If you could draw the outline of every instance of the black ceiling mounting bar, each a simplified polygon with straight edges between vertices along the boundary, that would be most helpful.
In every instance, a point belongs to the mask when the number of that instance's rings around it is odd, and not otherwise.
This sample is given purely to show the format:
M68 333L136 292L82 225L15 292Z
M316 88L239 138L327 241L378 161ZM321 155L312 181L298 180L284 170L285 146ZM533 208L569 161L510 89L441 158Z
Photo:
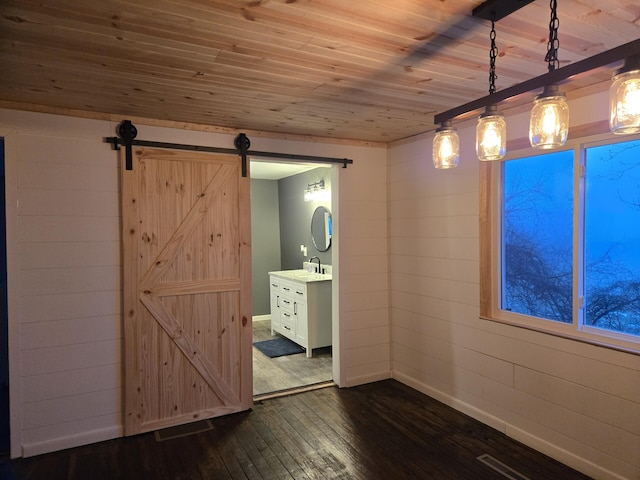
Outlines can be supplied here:
M312 156L259 151L249 151L250 140L244 133L240 133L234 140L235 149L173 143L136 140L137 130L130 120L125 120L118 125L117 130L119 137L106 137L105 142L111 144L114 150L119 150L121 145L126 147L126 170L132 170L132 146L152 147L213 153L236 154L242 156L242 176L247 177L247 155L271 158L288 159L307 163L342 164L344 168L353 163L353 159Z
M591 70L613 64L617 62L622 62L625 58L640 54L640 38L593 56L562 67L491 94L438 114L434 115L434 123L439 124L465 114L470 114L477 110L510 98L542 88L546 85L558 84L576 75L583 74Z
M488 20L498 21L532 2L534 0L488 0L472 10L472 16Z

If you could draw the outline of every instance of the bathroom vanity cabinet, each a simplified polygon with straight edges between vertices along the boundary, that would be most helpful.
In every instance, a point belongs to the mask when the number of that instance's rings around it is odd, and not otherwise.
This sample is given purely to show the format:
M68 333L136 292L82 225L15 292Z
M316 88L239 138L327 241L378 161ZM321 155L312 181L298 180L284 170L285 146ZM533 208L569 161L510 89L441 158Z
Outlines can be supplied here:
M331 275L308 273L303 270L293 270L291 271L269 272L270 284L271 330L272 334L279 333L305 348L307 357L311 357L313 348L330 346L332 342Z

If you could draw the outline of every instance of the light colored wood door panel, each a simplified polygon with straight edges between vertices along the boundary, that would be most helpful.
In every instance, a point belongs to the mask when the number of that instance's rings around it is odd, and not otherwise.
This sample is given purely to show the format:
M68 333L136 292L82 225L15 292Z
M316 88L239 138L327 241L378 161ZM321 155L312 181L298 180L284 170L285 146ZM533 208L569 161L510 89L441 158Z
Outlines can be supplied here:
M241 176L240 159L234 156L135 148L132 171L122 170L122 185L125 336L125 433L129 435L247 409L252 405L252 380L249 179Z

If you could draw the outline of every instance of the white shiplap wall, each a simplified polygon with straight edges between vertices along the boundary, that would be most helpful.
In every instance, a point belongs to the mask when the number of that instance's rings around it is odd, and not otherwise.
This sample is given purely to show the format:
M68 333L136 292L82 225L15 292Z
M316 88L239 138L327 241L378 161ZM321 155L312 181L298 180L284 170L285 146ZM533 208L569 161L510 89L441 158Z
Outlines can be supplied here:
M392 368L394 377L497 428L502 431L596 478L640 479L640 357L479 319L478 199L479 195L478 163L474 147L475 124L459 126L462 153L459 168L448 171L436 171L431 164L431 137L393 145L389 152L389 198L392 352ZM575 125L598 119L587 98L571 103L571 114ZM514 138L526 136L528 114L508 119L509 134ZM606 113L606 97L596 96L590 102Z
M371 158L367 163L361 162L354 168L344 172L340 180L340 238L341 244L339 248L341 341L349 346L343 359L346 379L345 386L350 386L390 377L389 308L388 242L387 201L387 173L386 158Z
M8 217L10 374L12 429L12 456L28 456L116 437L122 435L121 280L119 196L119 175L117 155L102 138L114 135L116 123L0 109L0 134L6 138ZM386 148L261 138L257 136L251 139L253 149L353 159L355 163L347 169L334 168L333 187L339 189L335 228L340 237L334 248L334 282L341 287L335 303L340 319L334 356L339 359L333 374L343 387L390 376L387 253L386 186ZM138 138L231 148L235 136L138 125Z
M17 271L13 278L18 310L12 320L19 324L21 393L20 438L22 454L30 455L119 435L121 410L121 374L120 370L121 312L118 181L119 175L113 152L106 148L101 138L109 133L109 125L90 122L79 125L69 119L49 123L41 116L23 116L18 117L11 138L15 157L8 155L7 162L14 162L17 178L13 178L17 195L17 223L12 231L17 241L17 251L7 253L17 257ZM64 125L75 128L65 132Z

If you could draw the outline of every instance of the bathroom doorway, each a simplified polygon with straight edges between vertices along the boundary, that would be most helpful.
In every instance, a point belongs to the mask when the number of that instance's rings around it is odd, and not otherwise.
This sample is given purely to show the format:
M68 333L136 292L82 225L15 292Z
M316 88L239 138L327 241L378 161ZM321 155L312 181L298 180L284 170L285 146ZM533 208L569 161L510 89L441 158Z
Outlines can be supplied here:
M276 339L287 343L277 331L272 332L271 317L271 291L269 272L280 271L303 270L303 265L312 257L317 257L322 266L330 271L333 266L333 248L327 248L325 252L318 251L311 236L311 220L314 209L323 204L331 212L331 178L334 167L316 164L282 163L252 159L250 168L251 176L252 238L253 338L254 398L258 399L299 389L307 389L332 384L333 374L333 349L331 345L312 349L312 357L308 357L305 352L272 357L255 347L255 343ZM325 186L325 197L305 202L305 189L314 184L317 190L321 180ZM331 313L323 315L322 321L332 323Z

